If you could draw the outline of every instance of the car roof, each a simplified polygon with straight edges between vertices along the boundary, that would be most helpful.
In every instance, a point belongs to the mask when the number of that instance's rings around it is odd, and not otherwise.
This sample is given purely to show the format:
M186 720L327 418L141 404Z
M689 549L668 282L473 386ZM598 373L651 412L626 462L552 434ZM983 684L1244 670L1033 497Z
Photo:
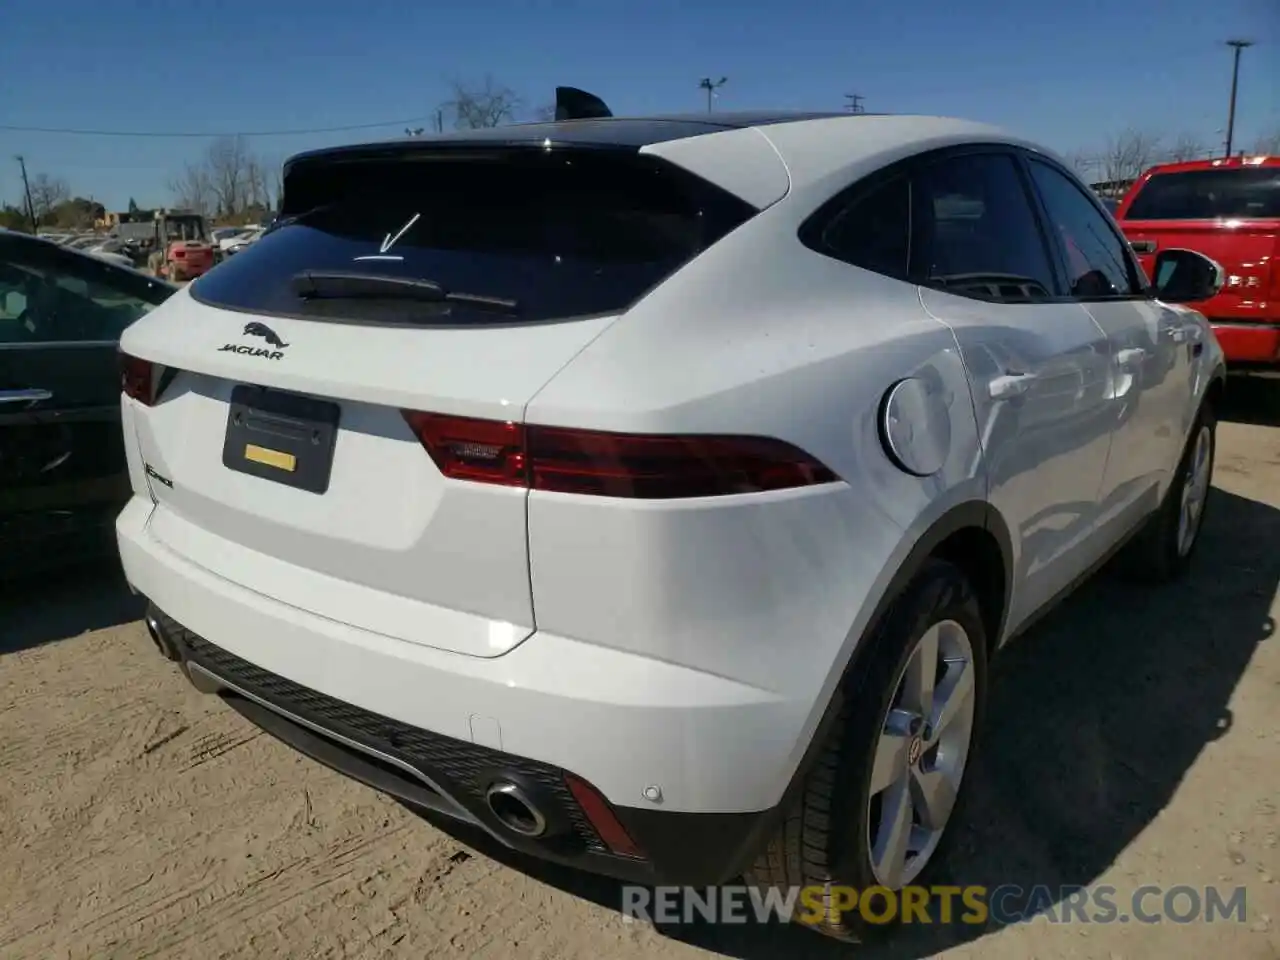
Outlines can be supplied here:
M1143 178L1159 174L1190 172L1218 169L1247 169L1259 167L1268 168L1280 167L1280 156L1259 155L1251 156L1247 155L1230 157L1172 162L1154 165L1143 174Z
M740 112L581 119L530 123L312 150L292 156L284 163L285 196L289 194L290 173L298 166L389 157L404 153L515 147L607 149L650 153L657 156L680 157L678 163L723 185L728 168L741 167L741 178L755 181L754 188L734 192L756 204L778 195L777 183L802 188L840 170L858 171L924 150L974 142L1010 144L1053 155L1042 147L984 123L934 116L785 111ZM779 165L773 175L775 185L762 189L757 174L771 160ZM749 130L765 135L753 141Z
M750 127L852 115L835 112L771 111L742 111L710 114L670 114L635 117L617 117L531 122L405 138L315 149L294 155L285 161L286 168L294 162L313 157L336 157L349 153L395 149L407 146L454 145L474 144L495 146L541 143L588 147L640 148L662 142Z

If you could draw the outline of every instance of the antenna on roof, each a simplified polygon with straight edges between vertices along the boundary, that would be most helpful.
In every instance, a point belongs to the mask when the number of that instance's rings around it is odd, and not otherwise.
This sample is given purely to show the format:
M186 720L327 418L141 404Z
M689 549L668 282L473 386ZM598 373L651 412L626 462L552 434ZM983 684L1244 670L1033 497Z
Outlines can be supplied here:
M556 121L566 120L604 118L613 117L612 112L601 98L581 89L565 86L557 86L556 91L555 116Z

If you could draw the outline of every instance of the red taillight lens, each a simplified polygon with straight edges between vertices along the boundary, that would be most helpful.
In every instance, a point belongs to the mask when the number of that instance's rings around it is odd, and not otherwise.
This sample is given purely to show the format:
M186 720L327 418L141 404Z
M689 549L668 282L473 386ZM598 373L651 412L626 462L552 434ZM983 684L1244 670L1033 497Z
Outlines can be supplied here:
M154 403L154 365L150 362L130 355L121 351L119 355L122 391L131 398L148 406Z
M712 496L783 489L835 481L833 472L790 445L771 439L740 437L626 435L530 425L527 429L532 488L541 490L651 499Z
M510 423L405 411L405 418L442 473L453 478L558 492L645 499L717 496L785 489L834 482L838 479L831 470L802 451L779 440L751 437L634 435Z
M643 853L617 818L606 799L587 782L571 774L565 774L564 779L575 799L603 842L616 855L643 860Z
M404 417L442 473L449 477L512 486L527 486L525 445L522 427L516 424L485 420L454 417L404 410Z

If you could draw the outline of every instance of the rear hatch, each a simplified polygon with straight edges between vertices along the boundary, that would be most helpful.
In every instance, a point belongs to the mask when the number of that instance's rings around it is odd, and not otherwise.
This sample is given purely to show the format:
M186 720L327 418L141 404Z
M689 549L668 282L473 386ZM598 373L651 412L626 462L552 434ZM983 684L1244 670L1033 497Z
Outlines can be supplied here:
M1153 277L1154 261L1160 250L1181 247L1195 250L1219 262L1226 274L1226 282L1218 296L1195 306L1211 319L1238 322L1280 320L1280 273L1275 264L1280 234L1280 163L1273 165L1236 165L1158 172L1140 184L1119 210L1119 222L1149 277Z
M137 436L156 507L149 531L169 549L227 579L303 610L400 639L477 656L499 656L533 631L524 484L503 477L520 452L504 445L504 423L522 421L525 406L548 381L645 292L755 210L667 162L628 151L441 146L427 143L386 153L311 155L288 169L280 225L128 330L121 343L138 408Z

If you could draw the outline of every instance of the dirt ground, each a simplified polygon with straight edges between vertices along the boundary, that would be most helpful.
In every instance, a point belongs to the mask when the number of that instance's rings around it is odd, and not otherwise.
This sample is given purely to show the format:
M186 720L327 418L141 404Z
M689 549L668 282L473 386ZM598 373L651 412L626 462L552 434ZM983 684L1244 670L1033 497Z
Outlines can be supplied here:
M716 956L760 960L847 956L851 950L787 927L669 926L623 922L616 884L515 859L469 834L445 832L278 744L212 698L200 696L155 652L138 620L138 605L111 571L89 571L0 595L0 958L454 957L685 958ZM1001 658L969 810L946 868L958 883L1111 884L1123 898L1142 884L1248 887L1245 923L1078 924L907 928L889 945L861 949L866 958L1171 958L1280 958L1280 651L1273 633L1280 602L1280 389L1249 384L1233 391L1232 419L1220 428L1216 491L1193 577L1181 585L1142 593L1104 574Z

